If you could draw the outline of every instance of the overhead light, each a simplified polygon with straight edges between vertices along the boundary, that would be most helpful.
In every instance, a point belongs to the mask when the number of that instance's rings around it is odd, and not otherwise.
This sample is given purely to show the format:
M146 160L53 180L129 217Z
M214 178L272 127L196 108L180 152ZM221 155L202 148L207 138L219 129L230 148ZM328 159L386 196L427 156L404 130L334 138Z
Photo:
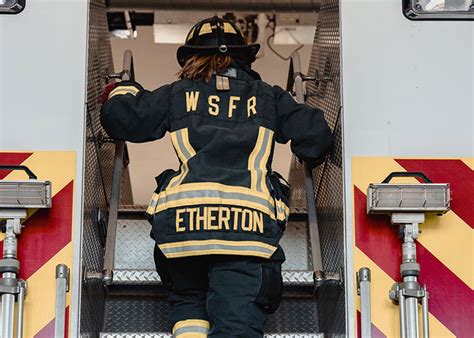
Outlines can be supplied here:
M470 0L460 0L456 1L444 0L404 0L404 14L408 19L417 20L474 20L474 1Z
M298 26L294 25L290 26L278 26L277 24L275 31L274 44L279 45L292 45L309 44L313 44L316 26Z
M273 43L277 45L288 45L313 44L317 20L317 13L276 13L274 20L275 24L274 29L274 38Z
M0 14L17 14L21 12L25 7L25 0L0 0Z

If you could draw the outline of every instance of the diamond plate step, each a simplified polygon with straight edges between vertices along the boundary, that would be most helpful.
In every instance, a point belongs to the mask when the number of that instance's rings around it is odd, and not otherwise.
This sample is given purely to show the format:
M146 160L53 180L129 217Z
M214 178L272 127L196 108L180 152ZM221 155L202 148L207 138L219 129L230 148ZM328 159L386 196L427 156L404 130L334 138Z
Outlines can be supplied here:
M151 226L147 220L131 218L129 214L126 218L122 216L118 219L117 224L114 264L114 271L118 270L133 271L154 270L153 250L155 243L150 237L150 232ZM282 268L286 271L312 271L310 255L310 250L308 246L308 230L306 222L295 222L288 226L280 242L285 252L286 258Z
M152 270L114 270L113 273L112 285L161 285L161 280L157 272ZM314 286L314 272L310 271L282 271L283 282L285 286Z
M99 338L172 338L172 335L167 333L101 333ZM301 333L285 333L283 334L265 334L264 337L267 338L324 338L324 334L320 333L321 334Z

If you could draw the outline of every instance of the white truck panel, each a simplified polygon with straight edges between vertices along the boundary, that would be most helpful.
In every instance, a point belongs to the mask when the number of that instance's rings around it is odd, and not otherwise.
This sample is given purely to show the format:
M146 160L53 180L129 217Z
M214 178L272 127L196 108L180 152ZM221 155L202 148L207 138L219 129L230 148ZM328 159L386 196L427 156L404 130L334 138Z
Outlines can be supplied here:
M79 268L82 209L82 193L86 73L88 0L27 0L25 10L17 15L0 15L0 150L67 150L76 152L75 220L74 271L80 272ZM71 337L78 337L80 273L73 273L73 295L71 331Z
M464 21L410 21L403 16L400 0L341 0L341 28L343 96L344 142L346 249L346 294L348 315L347 336L355 337L354 326L355 317L353 299L353 283L354 275L352 257L352 176L351 160L354 156L441 157L472 157L474 152L474 103L473 99L474 81L474 69L472 61L474 56L474 22Z

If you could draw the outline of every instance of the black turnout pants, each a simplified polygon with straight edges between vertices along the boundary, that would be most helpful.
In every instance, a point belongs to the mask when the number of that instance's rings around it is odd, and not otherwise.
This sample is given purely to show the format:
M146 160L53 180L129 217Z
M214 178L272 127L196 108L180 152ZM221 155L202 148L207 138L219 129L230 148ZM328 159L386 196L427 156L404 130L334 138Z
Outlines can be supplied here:
M271 259L237 256L202 256L167 259L155 245L155 261L158 273L170 291L169 298L171 309L169 317L173 337L182 338L231 338L235 337L244 338L258 338L263 337L263 328L269 313L273 313L278 308L282 295L282 288L281 265L285 259L282 249L278 249Z

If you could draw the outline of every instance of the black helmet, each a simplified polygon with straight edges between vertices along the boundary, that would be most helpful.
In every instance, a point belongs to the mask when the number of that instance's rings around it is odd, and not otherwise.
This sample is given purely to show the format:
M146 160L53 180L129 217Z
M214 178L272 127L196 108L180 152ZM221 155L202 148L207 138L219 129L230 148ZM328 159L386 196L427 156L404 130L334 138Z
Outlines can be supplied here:
M210 55L219 53L223 54L227 54L236 58L240 59L249 64L255 61L257 53L261 45L257 44L247 44L246 40L240 31L234 23L228 20L222 19L216 16L203 20L194 25L188 34L184 45L179 47L177 53L177 58L180 65L183 66L189 56L196 54L204 54Z

